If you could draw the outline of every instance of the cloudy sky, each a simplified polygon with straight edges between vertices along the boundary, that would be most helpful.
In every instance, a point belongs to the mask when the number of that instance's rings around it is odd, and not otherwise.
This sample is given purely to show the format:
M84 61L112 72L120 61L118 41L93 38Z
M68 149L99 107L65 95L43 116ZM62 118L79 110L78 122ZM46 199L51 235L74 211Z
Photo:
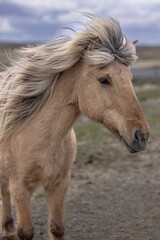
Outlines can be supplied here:
M32 42L47 41L53 38L54 31L63 26L68 26L72 22L84 21L80 12L87 11L104 17L111 16L115 17L119 20L125 34L129 40L133 40L138 39L140 44L155 45L160 45L160 0L0 0L0 41Z

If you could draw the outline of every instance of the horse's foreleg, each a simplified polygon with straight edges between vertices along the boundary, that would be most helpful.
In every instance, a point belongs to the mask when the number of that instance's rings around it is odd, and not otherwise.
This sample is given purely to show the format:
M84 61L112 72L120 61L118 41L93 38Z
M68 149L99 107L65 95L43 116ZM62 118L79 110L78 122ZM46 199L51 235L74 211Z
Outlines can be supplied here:
M50 232L49 240L63 240L64 238L64 234L65 230L64 225L64 204L67 191L69 183L69 176L68 176L62 180L61 181L56 187L54 190L46 188L46 193L48 208L49 212L49 216Z
M31 240L33 237L34 231L32 223L31 212L30 208L31 208L30 204L31 196L30 192L22 185L20 187L19 184L16 184L11 187L11 188L14 199L16 209L17 223L18 221L17 232L17 239L20 240Z
M11 211L10 194L8 186L8 184L1 186L2 203L2 228L5 232L6 235L11 234L14 232L14 224L11 212Z

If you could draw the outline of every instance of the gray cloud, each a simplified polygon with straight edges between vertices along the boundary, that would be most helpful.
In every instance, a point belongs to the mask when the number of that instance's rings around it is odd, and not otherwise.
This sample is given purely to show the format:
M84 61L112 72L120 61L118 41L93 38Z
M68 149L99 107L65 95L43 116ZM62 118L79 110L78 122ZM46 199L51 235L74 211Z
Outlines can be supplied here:
M15 41L47 41L51 39L55 30L60 27L76 21L82 21L83 17L77 12L82 11L88 11L105 17L110 16L116 17L120 22L125 33L129 39L139 39L140 43L145 44L160 44L160 5L159 0L119 0L117 3L117 0L87 0L70 0L66 1L50 0L35 0L37 1L29 0L25 1L19 0L0 0L0 40Z

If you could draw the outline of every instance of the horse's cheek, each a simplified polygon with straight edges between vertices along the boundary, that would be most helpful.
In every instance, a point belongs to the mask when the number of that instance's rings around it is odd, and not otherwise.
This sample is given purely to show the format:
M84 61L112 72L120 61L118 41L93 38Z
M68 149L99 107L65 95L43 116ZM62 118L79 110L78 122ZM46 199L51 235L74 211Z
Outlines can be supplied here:
M80 111L86 116L91 119L98 122L103 122L103 115L104 111L102 107L101 109L101 106L97 105L96 98L97 97L94 97L90 98L86 99L88 100L80 99L79 104Z

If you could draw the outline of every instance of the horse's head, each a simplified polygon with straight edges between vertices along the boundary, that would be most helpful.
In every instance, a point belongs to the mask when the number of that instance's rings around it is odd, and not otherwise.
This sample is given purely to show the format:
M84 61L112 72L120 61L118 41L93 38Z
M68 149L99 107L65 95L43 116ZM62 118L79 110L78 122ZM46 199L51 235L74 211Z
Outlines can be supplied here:
M135 153L144 150L146 147L149 135L149 126L146 120L145 120L143 112L135 94L132 83L132 74L130 68L117 60L116 60L111 63L105 67L101 68L97 68L92 65L85 63L82 76L79 80L78 102L80 110L87 116L92 119L103 124L114 133L116 133L123 141L131 153Z

